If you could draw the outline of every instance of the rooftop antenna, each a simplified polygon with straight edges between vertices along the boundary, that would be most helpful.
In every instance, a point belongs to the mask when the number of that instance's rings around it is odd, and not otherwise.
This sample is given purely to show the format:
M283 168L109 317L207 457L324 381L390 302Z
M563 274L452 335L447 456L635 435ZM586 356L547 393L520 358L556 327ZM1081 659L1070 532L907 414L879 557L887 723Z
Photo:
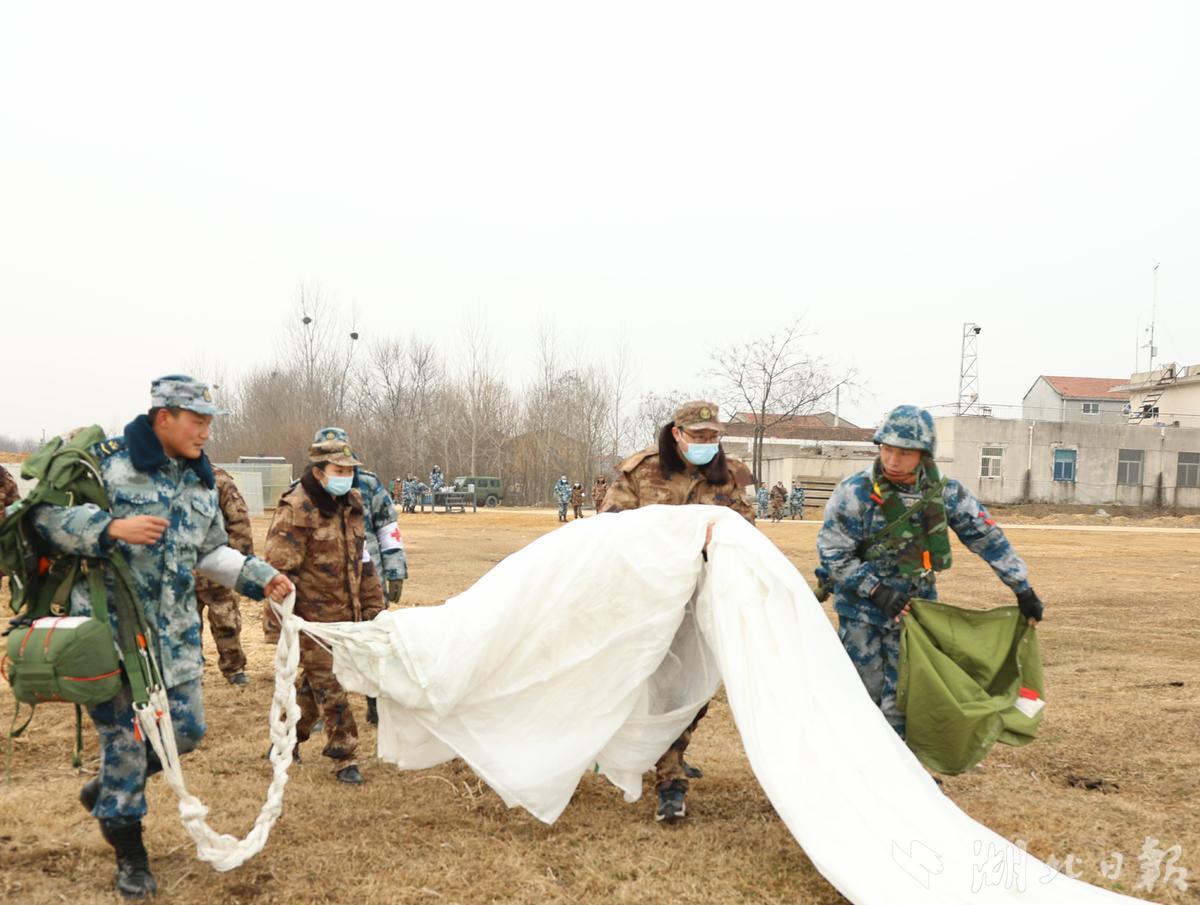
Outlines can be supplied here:
M1151 323L1147 330L1149 334L1149 342L1143 348L1149 348L1149 358L1148 371L1153 373L1154 367L1154 360L1158 353L1155 343L1156 311L1157 299L1157 275L1159 267L1159 262L1155 262L1153 269L1152 308L1152 316Z
M959 391L956 414L960 416L968 414L979 398L977 350L978 336L982 329L980 325L968 322L963 324L960 363Z

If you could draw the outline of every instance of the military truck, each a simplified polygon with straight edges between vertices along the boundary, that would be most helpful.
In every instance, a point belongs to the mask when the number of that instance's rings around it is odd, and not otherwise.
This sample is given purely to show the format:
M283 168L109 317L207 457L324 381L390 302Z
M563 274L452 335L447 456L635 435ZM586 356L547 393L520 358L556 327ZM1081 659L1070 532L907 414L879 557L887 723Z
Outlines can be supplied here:
M465 490L473 485L476 505L492 508L496 506L504 499L505 493L503 483L499 477L489 476L460 476L454 478L454 486Z

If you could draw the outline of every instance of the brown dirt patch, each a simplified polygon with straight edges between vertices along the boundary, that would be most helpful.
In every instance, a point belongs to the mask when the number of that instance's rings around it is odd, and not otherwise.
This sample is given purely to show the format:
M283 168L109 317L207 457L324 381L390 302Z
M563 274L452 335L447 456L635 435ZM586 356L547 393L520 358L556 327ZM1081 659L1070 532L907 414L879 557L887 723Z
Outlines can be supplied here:
M548 828L521 811L511 811L460 762L408 774L364 757L365 787L339 787L319 755L319 737L305 746L305 764L293 768L282 817L264 851L240 870L220 875L198 860L178 821L174 798L160 779L150 782L147 838L164 901L196 905L219 903L642 903L841 902L782 825L752 775L723 697L719 695L694 740L690 758L706 770L689 797L690 821L670 829L653 824L652 790L633 806L599 777L585 776L571 805L557 824ZM1200 886L1200 831L1194 787L1200 771L1200 601L1200 536L1031 531L1013 527L1010 535L1028 561L1049 615L1041 630L1050 704L1039 741L1023 750L998 746L979 769L944 780L944 791L969 813L1041 858L1074 856L1084 880L1135 894L1139 857L1147 835L1183 849L1178 863L1193 872L1188 894L1158 885L1144 897L1163 902L1194 903ZM14 747L13 780L0 789L0 899L25 903L111 903L112 855L74 798L83 779L70 766L72 723L69 707L46 706ZM262 641L255 603L244 603L244 637L253 683L240 691L220 680L209 637L208 738L186 762L188 783L212 809L212 825L242 835L259 809L268 779L266 720L272 652ZM425 514L403 519L413 576L404 591L407 604L431 605L463 589L497 561L557 525L553 511L502 511L469 515ZM1013 599L982 562L956 546L957 566L942 581L943 598L968 605L995 606ZM762 526L803 572L812 575L816 522ZM1125 868L1116 882L1100 877L1099 863L1123 852ZM374 751L374 737L357 702L364 754ZM95 738L85 734L87 769L97 766ZM0 692L0 710L12 704L6 688ZM267 521L257 520L260 543Z

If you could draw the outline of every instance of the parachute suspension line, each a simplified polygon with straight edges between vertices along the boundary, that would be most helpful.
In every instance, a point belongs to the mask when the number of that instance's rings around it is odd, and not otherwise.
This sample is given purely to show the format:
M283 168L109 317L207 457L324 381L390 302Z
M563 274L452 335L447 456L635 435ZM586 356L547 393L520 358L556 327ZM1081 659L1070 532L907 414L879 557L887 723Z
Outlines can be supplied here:
M300 713L296 700L295 680L299 661L299 632L302 621L293 615L295 596L292 592L282 604L272 605L280 620L281 631L275 657L275 685L269 714L273 775L265 801L253 827L244 839L215 832L205 820L209 808L187 790L183 778L167 694L161 684L151 689L149 704L135 710L135 718L163 765L163 776L179 798L179 811L184 826L196 845L198 857L222 872L233 870L262 850L274 825L282 811L283 796L296 742L296 726Z

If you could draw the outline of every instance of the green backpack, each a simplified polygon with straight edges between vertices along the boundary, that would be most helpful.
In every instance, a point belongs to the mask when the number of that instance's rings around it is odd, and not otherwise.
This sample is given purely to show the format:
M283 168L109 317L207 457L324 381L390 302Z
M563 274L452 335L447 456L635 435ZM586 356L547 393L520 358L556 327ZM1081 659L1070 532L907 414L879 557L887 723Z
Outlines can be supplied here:
M34 530L30 514L40 504L67 506L91 503L108 510L109 504L92 448L106 437L96 425L48 442L23 464L21 477L38 482L28 496L11 506L0 524L0 565L9 576L14 618L6 631L7 639L0 669L10 684L18 705L9 739L18 737L32 720L32 710L39 702L69 702L76 706L76 741L75 766L79 767L82 743L81 706L94 706L114 698L125 681L129 681L136 706L148 702L148 688L157 682L157 669L143 640L148 636L140 608L136 605L132 579L123 556L116 549L105 559L48 551ZM70 591L79 580L87 581L93 617L68 616ZM120 648L119 656L110 627L106 575L112 575ZM22 702L31 706L29 718L18 728L16 724Z

